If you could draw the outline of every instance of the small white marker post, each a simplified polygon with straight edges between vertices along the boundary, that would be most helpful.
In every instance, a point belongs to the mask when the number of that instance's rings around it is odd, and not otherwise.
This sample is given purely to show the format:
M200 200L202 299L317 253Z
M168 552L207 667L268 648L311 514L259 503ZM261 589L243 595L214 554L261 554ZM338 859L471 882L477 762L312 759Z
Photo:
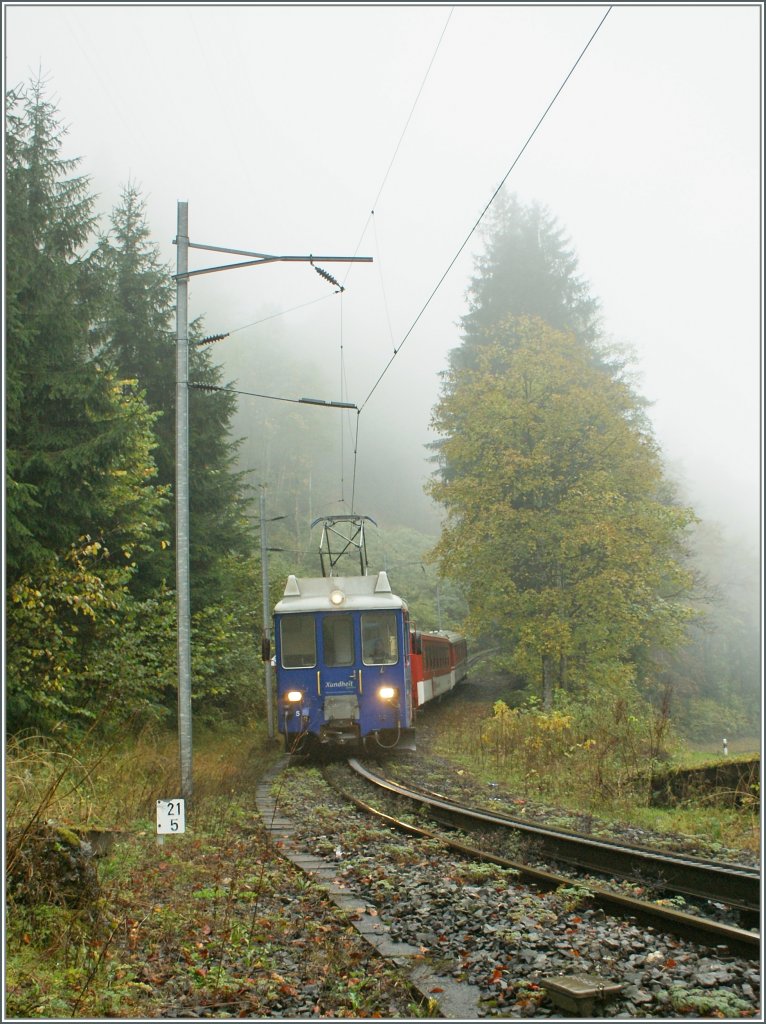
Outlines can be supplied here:
M185 832L185 800L180 798L157 800L156 817L157 845L164 845L164 835L177 835Z
M727 738L723 738L723 750L724 756L728 756L728 743Z

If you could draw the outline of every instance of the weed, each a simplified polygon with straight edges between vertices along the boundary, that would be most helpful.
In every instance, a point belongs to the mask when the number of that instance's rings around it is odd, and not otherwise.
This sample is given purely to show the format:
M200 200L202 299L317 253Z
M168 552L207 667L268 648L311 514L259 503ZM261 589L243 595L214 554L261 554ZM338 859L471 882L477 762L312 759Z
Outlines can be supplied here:
M693 989L673 988L670 992L670 1002L674 1010L685 1014L712 1015L727 1018L742 1016L748 1010L750 1015L754 1016L758 1009L750 1003L724 990L711 991L700 989Z
M462 881L472 884L480 884L497 879L503 874L502 870L496 865L489 863L467 861L459 867L459 875Z
M575 884L568 886L559 886L556 890L556 894L561 898L566 911L572 912L580 908L592 899L593 893L584 885Z
M382 842L378 851L383 860L393 864L405 864L411 862L413 858L413 847L405 844L398 844L391 842Z
M323 994L318 1014L331 1016L398 1016L423 1016L423 1007L413 1008L408 984L375 957L308 878L276 855L263 829L253 826L252 794L257 776L279 753L265 738L259 748L248 725L237 731L223 729L195 734L195 793L187 812L187 833L156 844L152 815L157 798L177 792L175 738L147 732L107 751L94 741L75 752L29 741L8 749L8 774L14 786L8 826L23 830L29 821L53 817L74 828L88 821L121 831L110 856L98 865L100 894L83 909L53 902L10 902L6 931L6 1012L9 1017L66 1018L147 1018L182 1017L197 1006L216 1006L232 997L245 1015L257 1018L270 1013L269 998L289 1001L312 976ZM294 774L295 806L299 814L305 794L302 774ZM328 805L324 810L329 838L338 814ZM310 784L319 797L328 791L318 772Z

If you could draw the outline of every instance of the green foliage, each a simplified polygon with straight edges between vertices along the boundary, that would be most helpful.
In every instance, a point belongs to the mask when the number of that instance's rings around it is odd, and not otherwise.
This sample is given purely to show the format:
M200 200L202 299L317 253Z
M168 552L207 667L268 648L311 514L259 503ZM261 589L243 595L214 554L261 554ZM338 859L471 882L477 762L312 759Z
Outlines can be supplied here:
M570 886L561 885L557 887L556 893L562 900L565 909L571 912L579 909L588 904L592 898L593 894L587 886L580 884L574 884Z
M192 582L192 607L197 610L226 598L229 556L248 557L255 545L252 526L248 518L249 489L245 482L245 474L237 469L237 453L239 442L232 440L229 431L236 404L236 396L223 390L204 391L192 386L189 399L190 519L190 569ZM190 354L190 374L195 386L223 387L222 370L213 364L209 350L198 350Z
M127 596L118 613L110 621L97 644L92 644L81 669L80 688L95 708L103 708L104 726L123 723L128 716L132 731L156 722L173 722L176 714L176 617L175 594L160 588L155 594L142 600Z
M136 184L129 183L111 217L111 231L100 240L95 259L109 286L105 314L94 333L93 342L99 357L114 367L119 374L137 379L156 418L158 480L169 489L175 480L176 341L174 320L175 289L170 269L161 265L157 244L151 242L145 212L145 203ZM213 362L209 350L199 344L203 325L196 321L190 328L189 373L192 384L189 397L190 558L193 608L198 611L221 600L228 586L223 563L231 552L245 556L253 547L252 532L246 520L247 496L242 473L235 468L238 445L229 435L237 398L223 389L222 371ZM171 549L165 546L144 566L136 581L142 595L174 577ZM168 536L174 533L174 509L169 509Z
M111 565L108 551L98 542L83 537L77 546L73 545L63 560L54 560L45 572L21 576L9 586L7 598L7 685L6 710L9 729L13 731L34 725L50 729L69 717L92 719L98 704L83 704L80 685L83 656L93 638L102 635L101 625L104 621L111 627L116 621L115 616L125 603L125 593L130 571L128 567Z
M412 622L422 629L460 629L468 609L458 589L450 580L440 579L435 569L429 562L429 554L437 538L406 527L392 525L376 530L371 530L368 536L368 549L371 571L386 569L393 589L407 601Z
M7 518L8 728L75 729L86 722L132 721L134 726L175 713L175 600L166 583L174 578L172 489L175 469L175 388L174 285L149 238L143 201L135 185L128 185L112 218L112 230L87 252L96 224L88 177L74 175L78 162L61 156L65 132L42 80L7 96L6 145L7 249ZM226 392L193 390L190 399L191 555L196 708L205 714L240 713L252 705L252 681L257 674L252 653L252 599L243 595L234 558L243 559L253 548L242 477L235 469L236 446L228 434L236 399ZM202 329L198 323L191 330L190 372L193 383L219 388L222 374L196 342Z
M690 739L697 740L721 741L721 737L728 736L745 735L753 729L752 709L748 709L741 699L732 695L725 703L709 698L696 696L681 708L678 716L683 725L683 734Z
M121 830L110 857L100 865L101 894L93 914L47 905L11 904L6 937L5 1007L9 1017L57 1019L160 1018L205 1006L220 1015L231 998L250 1019L273 1015L274 1001L302 994L302 986L314 986L315 1017L383 1016L413 1017L408 979L376 956L311 880L280 858L264 830L254 827L252 794L259 775L278 756L279 747L249 722L232 728L200 731L195 744L195 792L186 832L158 848L148 816L158 795L167 795L177 780L177 749L173 735L158 730L106 749L101 742L81 754L79 769L64 777L49 757L50 744L13 746L6 768L14 788L12 825L20 825L34 813L43 818L53 814L80 821L79 795L87 789L94 807ZM37 799L52 775L61 777L57 804ZM17 799L29 776L33 778L27 802Z
M670 691L672 716L690 740L716 740L747 736L760 719L761 685L759 592L758 556L707 523L699 523L693 532L694 549L688 562L698 581L697 598L698 620L690 627L688 647L667 653L662 660L658 683Z
M193 698L195 712L207 720L218 720L230 716L236 720L264 708L264 675L260 655L261 613L260 588L260 565L252 559L244 560L232 556L221 563L227 580L227 589L219 602L194 613L192 621L192 652Z

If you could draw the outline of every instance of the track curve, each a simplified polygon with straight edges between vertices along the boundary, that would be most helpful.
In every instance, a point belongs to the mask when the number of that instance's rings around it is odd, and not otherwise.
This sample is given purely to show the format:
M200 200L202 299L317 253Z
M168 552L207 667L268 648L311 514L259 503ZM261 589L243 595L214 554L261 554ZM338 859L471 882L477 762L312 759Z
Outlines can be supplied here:
M519 828L541 837L550 836L557 848L559 843L566 843L570 852L556 855L557 859L612 875L627 873L629 864L646 863L641 858L645 853L651 858L648 862L678 876L691 860L696 872L684 891L695 896L700 877L708 878L709 888L702 894L705 899L716 899L712 892L721 893L727 883L720 882L720 868L727 879L729 866L676 855L670 856L611 842L600 844L604 847L594 859L593 852L600 842L559 829L546 829L511 817L468 807L442 797L402 785L371 772L354 758L347 761L353 771L380 789L425 806L441 822L447 816L447 824L490 825L506 828ZM750 956L758 955L761 935L757 932L712 921L663 906L589 885L589 889L600 903L612 913L628 914L648 923L660 925L670 931L706 945L725 944L734 952ZM475 857L513 869L543 886L552 887L571 884L571 878L534 868L529 865L448 840L427 830L399 820L345 792L343 796L368 813L373 813L391 825L414 834L437 838L451 848ZM754 885L758 888L759 874L743 868L734 872L737 888L743 878L748 882L746 908L750 911ZM619 870L604 867L604 858L610 855L623 861ZM720 901L739 907L739 903L718 894Z

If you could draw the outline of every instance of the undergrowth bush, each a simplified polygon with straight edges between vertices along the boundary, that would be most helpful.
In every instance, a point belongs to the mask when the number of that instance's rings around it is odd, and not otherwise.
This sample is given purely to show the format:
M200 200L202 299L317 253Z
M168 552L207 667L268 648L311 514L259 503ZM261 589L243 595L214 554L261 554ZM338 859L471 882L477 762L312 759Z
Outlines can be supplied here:
M556 709L545 711L537 699L531 698L523 706L511 708L501 699L494 704L492 717L484 722L481 737L481 750L498 767L508 769L518 782L544 796L555 797L575 786L594 805L617 800L644 790L653 761L660 752L660 740L668 742L667 727L659 725L651 708L627 685L601 689L597 697L575 697L565 693L559 695Z
M615 687L590 698L557 693L555 710L546 713L534 697L511 707L516 691L510 691L509 700L496 701L489 716L485 704L445 703L440 709L432 750L467 768L471 773L495 784L501 782L520 798L552 802L569 811L586 812L659 831L700 837L713 846L760 850L759 794L735 808L702 806L698 800L688 807L659 808L650 805L652 772L667 761L686 757L687 748L674 732L670 720L630 689Z

